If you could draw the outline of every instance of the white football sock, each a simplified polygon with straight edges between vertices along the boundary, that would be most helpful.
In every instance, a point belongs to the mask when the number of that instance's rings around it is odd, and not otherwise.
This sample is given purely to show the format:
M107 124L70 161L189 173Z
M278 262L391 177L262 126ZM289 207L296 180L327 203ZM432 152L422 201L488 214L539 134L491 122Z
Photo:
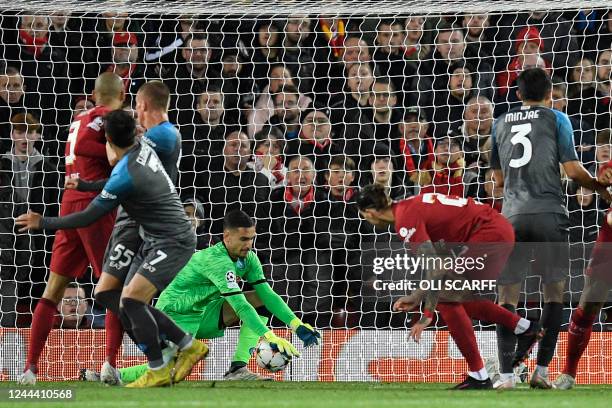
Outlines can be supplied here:
M474 372L468 371L468 375L473 378L481 381L485 380L489 378L486 368L483 367L483 368L476 372Z

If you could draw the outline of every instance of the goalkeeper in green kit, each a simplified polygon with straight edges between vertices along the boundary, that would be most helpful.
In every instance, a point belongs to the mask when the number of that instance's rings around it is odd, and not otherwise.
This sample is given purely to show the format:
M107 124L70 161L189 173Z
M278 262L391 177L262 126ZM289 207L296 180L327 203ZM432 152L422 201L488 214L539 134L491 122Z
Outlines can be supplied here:
M224 336L225 328L242 321L235 353L231 365L224 378L228 380L259 380L268 379L250 371L246 366L251 356L250 350L255 347L261 337L278 346L279 350L294 356L299 356L297 349L287 340L276 336L266 325L268 318L258 315L256 308L263 306L271 313L290 327L302 341L305 347L320 344L320 334L309 325L301 322L281 298L272 289L265 279L260 261L251 250L255 236L255 222L245 213L238 210L225 214L224 223L223 242L196 252L188 263L161 294L155 306L167 314L179 327L192 334L198 339L210 339ZM147 364L119 369L123 384L136 380L147 370ZM81 380L97 381L97 373L87 370L81 370ZM175 348L170 345L163 350L164 359L174 358ZM240 279L253 286L254 291L242 292L239 283Z

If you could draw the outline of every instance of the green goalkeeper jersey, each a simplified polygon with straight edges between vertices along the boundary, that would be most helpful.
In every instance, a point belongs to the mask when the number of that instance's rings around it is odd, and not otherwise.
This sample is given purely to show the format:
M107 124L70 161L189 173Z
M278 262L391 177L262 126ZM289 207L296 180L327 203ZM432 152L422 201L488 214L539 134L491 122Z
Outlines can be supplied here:
M196 252L188 263L177 275L167 288L162 292L156 305L158 309L169 313L190 314L201 314L209 303L223 297L232 307L240 319L259 335L263 335L268 329L261 321L257 313L247 300L240 288L239 281L247 281L253 286L259 297L269 311L282 321L288 325L296 317L286 304L271 288L265 279L262 266L258 258L251 250L245 258L240 258L235 261L231 259L224 244L221 242L213 246Z

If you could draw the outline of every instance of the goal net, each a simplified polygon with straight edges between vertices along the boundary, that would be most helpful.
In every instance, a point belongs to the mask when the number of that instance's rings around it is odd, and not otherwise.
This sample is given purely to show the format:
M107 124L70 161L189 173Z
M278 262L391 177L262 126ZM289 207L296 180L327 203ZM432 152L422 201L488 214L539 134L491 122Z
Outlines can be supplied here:
M125 109L135 111L135 94L143 82L162 80L171 90L170 119L183 136L178 189L198 235L198 249L219 241L224 213L239 207L257 219L256 249L271 285L299 315L323 332L323 346L308 350L281 375L290 380L457 381L467 368L439 316L419 344L407 340L407 331L417 315L392 312L391 305L399 292L380 291L375 281L398 281L397 276L374 273L366 254L402 244L392 231L370 227L359 215L354 200L357 189L371 183L383 185L395 200L422 192L472 197L499 210L503 202L502 192L493 187L490 165L492 119L519 105L515 80L526 67L542 67L553 77L553 107L570 115L578 157L591 173L610 158L610 81L612 69L612 14L604 1L338 1L156 1L16 1L0 3L0 379L14 380L24 366L32 314L48 277L54 233L16 233L13 219L29 209L49 216L58 215L63 187L67 135L74 116L94 106L92 92L95 79L102 72L115 72L123 78L126 96ZM90 272L67 289L39 367L40 380L75 379L79 368L98 368L104 356L104 311L93 300L94 277ZM563 331L581 294L584 270L607 206L594 194L563 179L571 223ZM612 362L609 309L605 307L597 320L594 335L578 374L579 382L611 382ZM239 332L231 327L224 338L213 340L212 354L191 379L219 379L227 367ZM539 277L529 276L523 286L519 312L535 320L540 316L543 300ZM496 356L495 327L484 322L473 322L484 358ZM126 337L119 361L122 366L143 361L143 356ZM567 336L562 332L551 370L558 371ZM292 335L273 320L280 334Z

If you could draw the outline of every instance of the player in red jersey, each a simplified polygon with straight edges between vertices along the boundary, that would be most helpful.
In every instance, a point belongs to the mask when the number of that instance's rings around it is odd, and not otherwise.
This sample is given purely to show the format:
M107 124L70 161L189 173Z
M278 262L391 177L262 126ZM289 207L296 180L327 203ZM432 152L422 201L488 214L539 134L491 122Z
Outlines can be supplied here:
M96 277L100 276L105 250L115 222L115 212L103 217L89 227L70 230L58 230L55 235L51 258L50 273L45 290L35 309L32 322L26 365L23 373L17 381L22 385L33 385L36 381L37 363L53 324L53 318L57 311L57 305L62 298L66 285L74 279L81 277L90 264ZM67 178L79 178L89 180L96 180L109 178L111 170L106 151L106 141L103 126L103 118L107 112L121 108L125 96L121 78L114 73L104 73L96 79L93 95L97 106L79 115L70 127L65 153ZM98 192L83 192L67 188L63 195L60 212L62 217L85 209L96 196ZM118 318L111 313L107 313L107 327L120 326Z
M608 209L605 219L598 235L596 243L591 254L591 258L585 273L585 281L578 308L572 314L568 331L568 339L564 366L560 375L553 384L554 388L567 390L575 386L578 364L589 342L594 322L608 297L608 293L612 287L612 210ZM598 174L598 181L603 185L608 186L612 185L612 160L600 167Z
M446 282L464 281L471 282L494 280L501 272L514 246L514 235L512 227L506 219L489 206L482 205L470 198L462 198L433 193L419 195L393 203L382 186L370 185L360 191L356 200L362 216L373 225L381 227L392 225L402 240L416 252L416 256L429 258L442 257L442 246L450 243L461 250L460 255L451 254L455 258L481 260L483 267L468 268L462 274L433 267L425 271L427 280L440 282L443 289ZM438 310L446 323L450 333L468 364L468 377L455 389L474 389L493 388L481 358L472 324L472 319L501 324L514 332L519 338L515 359L517 365L524 360L535 343L541 336L540 324L522 318L487 299L477 298L460 291L431 289L416 291L397 300L394 305L394 310L407 312L413 310L423 301L423 313L421 318L411 329L409 337L419 341L422 331L432 322L434 310Z

